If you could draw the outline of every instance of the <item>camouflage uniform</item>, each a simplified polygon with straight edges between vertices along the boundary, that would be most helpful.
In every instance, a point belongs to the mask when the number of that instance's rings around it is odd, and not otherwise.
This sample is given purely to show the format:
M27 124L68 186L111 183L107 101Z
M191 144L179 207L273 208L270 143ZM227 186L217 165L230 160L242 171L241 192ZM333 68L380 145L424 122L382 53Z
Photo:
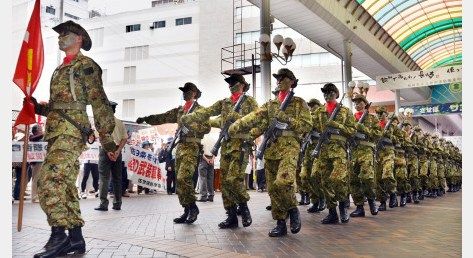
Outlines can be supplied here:
M447 186L446 185L446 177L445 175L446 165L445 165L447 161L446 154L445 139L441 138L438 145L439 149L437 164L438 164L437 172L439 185L439 193L440 197L444 193Z
M377 198L381 203L386 202L387 196L395 193L397 184L396 180L394 176L394 162L395 158L394 147L392 144L387 143L382 147L377 150L377 164L376 173L377 191L376 189ZM384 129L385 124L380 122L381 127L383 131L382 137L392 140L394 131L392 124L388 130ZM376 112L386 112L384 107L382 107Z
M375 199L376 195L375 173L374 154L375 144L381 135L381 129L378 124L379 120L375 115L369 114L368 115L362 124L356 123L357 132L364 134L367 138L364 140L356 140L357 145L352 150L351 161L353 170L350 177L351 185L351 191L353 199L355 205L359 206L359 205L363 206L365 197L369 199Z
M410 137L406 138L407 142L405 150L406 150L406 156L408 175L411 187L411 191L415 194L413 195L416 196L423 190L420 183L419 172L419 162L417 152L419 141L419 136L415 128L408 132ZM414 199L418 199L415 196Z
M299 171L299 167L296 172L296 183L300 191L304 192L309 194L311 200L314 205L318 205L323 197L322 191L320 187L321 183L321 175L315 171L312 170L312 167L314 160L310 155L314 149L317 143L317 138L313 138L308 145L304 154L302 165L300 169L300 173L297 173ZM310 110L311 115L314 120L314 111L322 104L316 99L311 99L308 103Z
M428 182L429 196L432 197L436 197L437 190L438 186L438 173L437 175L438 167L437 159L438 153L438 144L437 142L438 136L434 135L429 137L428 144L429 166L429 184Z
M223 204L226 209L237 205L241 203L246 203L250 198L247 192L244 184L245 170L248 163L248 159L251 148L251 138L250 134L237 134L227 140L223 140L220 151L221 155L220 164L221 173L222 193ZM209 107L201 109L183 117L182 122L187 125L191 123L198 124L203 121L207 121L212 116L220 116L218 128L223 128L224 124L229 120L235 120L244 116L257 109L258 105L254 97L246 96L239 113L237 117L229 117L235 104L229 97L218 101Z
M288 116L288 121L279 121L289 123L289 126L276 141L267 148L264 153L265 165L266 181L268 185L268 190L271 200L271 209L273 220L285 220L288 215L288 211L297 207L297 202L295 194L295 174L298 154L300 147L300 137L310 131L311 125L311 119L309 109L306 102L302 98L294 97L287 108L283 113ZM279 112L280 103L279 100L270 100L258 109L245 116L238 120L230 126L229 133L230 137L237 134L247 132L251 129L254 135L262 135Z
M101 76L103 71L92 59L83 55L80 51L75 58L68 64L63 64L56 68L52 76L50 88L50 99L48 105L37 104L36 113L47 117L45 139L48 143L47 153L40 174L37 185L40 204L47 217L49 225L57 227L73 228L84 224L80 212L78 192L75 184L79 170L79 163L78 158L86 146L80 131L72 124L64 119L56 110L61 110L82 126L91 128L86 109L86 105L92 105L94 116L95 128L99 133L102 146L108 152L114 152L117 147L110 136L114 129L115 124L113 112L103 88Z
M419 174L420 182L421 186L424 191L428 189L429 179L428 175L429 169L429 162L430 164L428 146L429 137L427 133L423 133L419 130L419 141L417 147L418 145L419 165ZM423 194L419 197L423 198Z
M393 126L394 133L393 142L395 146L395 152L394 173L397 184L397 191L401 196L401 206L405 206L405 199L407 194L411 189L409 182L407 170L407 163L405 157L405 150L407 141L406 138L407 137L405 133L398 125L394 123ZM397 207L397 200L396 205Z
M348 190L349 186L348 169L348 157L346 145L347 143L347 137L351 137L355 132L355 121L353 115L349 109L342 106L338 114L330 126L339 130L340 135L332 134L326 142L322 145L319 157L313 161L312 173L320 173L322 181L321 186L323 193L327 203L327 208L332 209L337 208L337 201L342 202L347 201ZM313 119L313 125L316 130L322 132L326 129L327 124L330 114L327 113L325 105L316 109Z
M180 204L184 207L187 207L196 201L192 179L198 165L201 151L201 145L200 143L204 135L210 132L210 126L208 121L199 121L191 123L188 127L189 131L185 136L180 138L176 148L176 163L175 168L177 175L177 192ZM185 112L183 106L179 106L164 113L147 116L142 119L147 123L153 125L159 125L167 123L177 123L181 127L181 118ZM194 111L195 112L202 108L196 101Z

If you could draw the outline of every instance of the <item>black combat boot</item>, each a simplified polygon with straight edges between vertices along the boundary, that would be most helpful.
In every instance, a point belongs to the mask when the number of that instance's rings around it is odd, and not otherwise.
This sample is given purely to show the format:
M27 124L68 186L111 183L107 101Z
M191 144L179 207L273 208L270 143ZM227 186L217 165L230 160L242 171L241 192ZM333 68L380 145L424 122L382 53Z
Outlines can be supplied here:
M397 198L396 193L391 193L390 196L389 203L389 207L392 208L396 207L397 205Z
M402 193L401 195L400 202L400 207L402 207L406 206L407 193L406 195L406 193Z
M378 213L378 208L376 206L375 200L373 199L368 198L368 202L370 209L371 214L373 215L377 215Z
M309 205L311 203L310 198L310 197L309 193L306 193L305 204L305 205Z
M437 192L437 196L440 197L442 197L444 193L444 189L443 188L439 188Z
M189 207L189 215L186 221L184 221L188 224L190 224L196 221L197 219L197 215L199 214L199 210L195 202L193 202Z
M236 214L241 216L242 213L241 208L239 205L236 207Z
M79 226L74 228L69 229L69 232L70 246L67 252L67 253L78 254L84 254L86 250L86 246L85 241L82 234L81 227Z
M277 224L275 228L271 229L268 234L271 237L279 237L285 235L287 235L287 230L286 221L284 220L277 220Z
M307 209L307 212L310 213L317 213L319 212L318 207L319 209L319 201L317 201L313 203L312 206Z
M437 193L436 189L431 189L429 193L428 197L432 198L436 198L437 197Z
M414 204L418 204L420 202L419 197L419 193L418 191L414 191L413 194L413 200Z
M67 249L69 248L70 244L69 238L68 237L65 233L65 228L63 227L52 227L51 230L51 234L49 239L43 248L40 252L34 255L35 258L39 258L39 257L43 258L48 257L54 257L64 255L67 253Z
M381 201L379 206L378 211L385 211L387 210L386 205L386 201Z
M288 211L290 220L290 227L291 233L295 234L299 232L301 228L301 223L299 210L296 206L295 208L293 208Z
M305 192L300 192L301 198L300 202L299 200L299 205L306 205L310 204L310 201L309 194Z
M272 209L271 205L267 205L269 206L266 206L266 210L271 210Z
M247 227L251 225L252 223L252 218L248 207L246 202L244 203L240 203L239 206L241 210L242 222L243 227Z
M452 192L452 188L453 188L452 184L448 184L448 188L447 192Z
M406 194L406 203L412 203L412 195L411 194L413 193L409 192Z
M329 208L329 214L321 221L323 225L324 224L334 224L338 223L339 219L336 209L336 207L332 208Z
M181 224L181 223L185 223L187 218L189 214L189 208L187 205L184 209L184 213L179 217L174 219L174 223Z
M424 200L424 191L423 190L419 190L418 193L418 199L420 200Z
M356 208L356 210L351 213L350 212L350 217L365 217L365 215L364 206L362 205L357 205Z
M339 201L339 207L340 219L342 223L348 223L350 218L348 213L347 204L348 200L344 201Z
M238 218L236 212L236 206L232 206L232 207L227 208L227 218L223 221L218 224L219 228L224 229L230 228L234 228L238 227Z
M326 208L326 199L322 197L323 198L320 198L318 210L319 212L325 210Z

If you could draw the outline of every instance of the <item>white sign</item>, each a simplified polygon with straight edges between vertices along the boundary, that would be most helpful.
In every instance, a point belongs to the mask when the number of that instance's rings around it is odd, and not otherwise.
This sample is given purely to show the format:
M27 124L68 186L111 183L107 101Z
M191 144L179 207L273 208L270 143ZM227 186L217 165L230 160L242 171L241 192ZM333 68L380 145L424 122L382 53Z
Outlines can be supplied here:
M166 175L162 173L161 165L159 164L158 157L152 152L139 147L129 145L124 147L130 149L125 152L129 152L129 159L125 161L127 165L127 171L128 179L137 185L152 189L160 190L164 191L166 187Z
M410 88L430 86L434 85L443 84L453 83L462 81L462 65L457 65L455 66L449 66L441 67L430 69L387 75L381 76L376 76L376 82L378 87L383 90L390 90Z
M85 163L90 160L90 161L94 161L98 162L99 158L99 149L100 145L98 142L94 142L94 143L90 145L88 143L88 149L81 154L79 158L79 160L81 163Z
M47 144L47 142L28 142L27 162L40 162L44 161L44 158L46 154ZM22 162L23 154L23 150L24 142L20 141L16 142L12 142L12 162Z

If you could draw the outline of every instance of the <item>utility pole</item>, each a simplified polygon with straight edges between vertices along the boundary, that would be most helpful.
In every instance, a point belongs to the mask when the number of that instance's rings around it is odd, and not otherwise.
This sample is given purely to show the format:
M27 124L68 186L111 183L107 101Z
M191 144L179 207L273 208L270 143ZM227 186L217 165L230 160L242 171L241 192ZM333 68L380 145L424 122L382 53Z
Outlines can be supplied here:
M64 0L60 0L59 9L59 24L63 23L64 11ZM57 62L58 66L62 63L61 56L61 51L58 47L57 58Z

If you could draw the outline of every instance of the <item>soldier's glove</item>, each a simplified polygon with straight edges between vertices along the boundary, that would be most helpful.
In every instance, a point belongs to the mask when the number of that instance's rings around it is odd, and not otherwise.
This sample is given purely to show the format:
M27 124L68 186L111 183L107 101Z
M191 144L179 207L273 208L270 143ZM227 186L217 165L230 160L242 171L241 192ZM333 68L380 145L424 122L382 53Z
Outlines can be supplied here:
M232 111L229 112L226 117L227 117L227 120L229 120L233 122L237 120L241 117L240 114L232 110Z
M136 123L141 124L146 121L145 120L143 117L139 117L136 121Z
M183 125L182 124L181 129L182 135L187 135L189 133L189 129Z
M276 128L280 130L286 130L288 126L288 124L283 122L277 121L276 119L275 126Z
M284 113L286 112L279 110L277 114L276 115L276 119L281 122L286 123L290 123L291 121L291 117L288 115Z

